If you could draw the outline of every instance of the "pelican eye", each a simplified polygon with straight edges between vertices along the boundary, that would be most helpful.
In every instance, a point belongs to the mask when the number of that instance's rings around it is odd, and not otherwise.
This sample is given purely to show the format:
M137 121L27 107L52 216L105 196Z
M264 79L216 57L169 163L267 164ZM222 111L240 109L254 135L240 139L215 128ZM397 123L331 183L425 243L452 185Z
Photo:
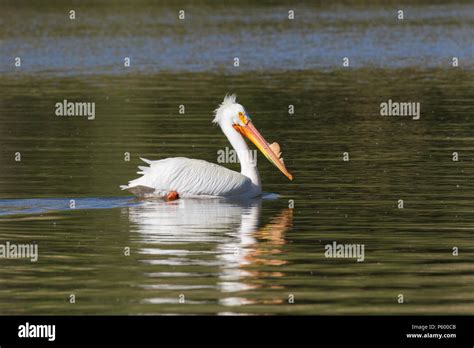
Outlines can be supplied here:
M249 123L250 119L247 115L241 112L239 112L239 118L241 122L245 125L247 125Z

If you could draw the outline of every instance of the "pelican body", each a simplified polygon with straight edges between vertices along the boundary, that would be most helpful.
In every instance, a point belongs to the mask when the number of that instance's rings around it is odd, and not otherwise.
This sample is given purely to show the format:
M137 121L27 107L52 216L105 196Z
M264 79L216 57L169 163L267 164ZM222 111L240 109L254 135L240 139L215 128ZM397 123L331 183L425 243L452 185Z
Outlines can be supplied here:
M280 146L276 143L268 144L252 123L243 106L237 103L235 95L227 95L220 106L215 111L215 116L213 122L218 124L237 154L241 167L240 173L207 161L187 158L183 157L169 158L153 161L142 158L149 166L139 166L141 177L131 181L120 188L128 190L138 197L158 197L170 199L185 198L213 198L217 197L236 198L252 198L262 195L262 186L255 159L250 155L250 151L244 136L254 143L270 162L274 164L282 173L292 180L292 176L287 170L281 157Z

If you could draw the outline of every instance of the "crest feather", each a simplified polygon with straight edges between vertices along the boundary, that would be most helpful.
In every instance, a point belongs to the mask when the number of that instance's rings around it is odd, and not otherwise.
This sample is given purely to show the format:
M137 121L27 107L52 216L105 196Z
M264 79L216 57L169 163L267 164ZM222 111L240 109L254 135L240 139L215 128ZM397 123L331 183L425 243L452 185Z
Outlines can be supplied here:
M213 123L218 123L222 115L222 111L227 107L232 105L236 103L237 94L226 94L222 102L217 109L214 110L214 114L215 116L213 120Z

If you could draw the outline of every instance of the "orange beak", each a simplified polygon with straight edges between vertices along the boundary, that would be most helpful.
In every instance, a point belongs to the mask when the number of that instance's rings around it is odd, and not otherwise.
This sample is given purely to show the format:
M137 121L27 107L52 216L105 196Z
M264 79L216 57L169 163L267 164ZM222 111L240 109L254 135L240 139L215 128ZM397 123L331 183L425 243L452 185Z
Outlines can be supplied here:
M243 126L235 124L233 126L237 131L246 137L264 154L266 158L280 170L289 180L293 179L292 175L288 172L285 166L282 158L280 158L279 148L278 144L274 144L270 145L267 142L257 129L253 125L249 118L243 115L239 115L240 118L245 125ZM274 150L276 150L276 154Z

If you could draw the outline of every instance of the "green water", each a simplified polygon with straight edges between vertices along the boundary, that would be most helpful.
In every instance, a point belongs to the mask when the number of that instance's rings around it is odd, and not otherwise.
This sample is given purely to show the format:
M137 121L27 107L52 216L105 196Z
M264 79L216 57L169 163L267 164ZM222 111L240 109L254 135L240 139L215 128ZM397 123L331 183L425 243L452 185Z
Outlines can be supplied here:
M40 260L1 260L0 304L1 314L190 314L240 313L251 314L373 314L432 313L469 314L474 310L473 258L474 185L469 175L473 170L472 72L435 70L420 72L407 69L388 71L340 71L324 73L296 72L281 74L222 76L207 74L191 74L82 78L3 78L0 137L2 143L0 181L3 203L34 204L23 199L63 198L65 203L56 207L46 200L45 211L20 215L4 206L0 223L0 240L21 243L38 242ZM281 199L246 203L179 201L173 203L132 201L117 187L134 177L139 156L155 159L181 155L217 162L217 151L228 145L219 128L211 125L212 111L227 90L240 91L239 99L267 139L280 142L287 166L296 178L291 183L260 155L258 163L265 191L281 194ZM406 118L385 118L379 115L379 102L389 100L421 100L421 118L417 121ZM96 101L96 119L54 116L54 102L64 99ZM324 245L333 243L365 244L365 261L325 258ZM121 197L117 207L99 197ZM288 103L295 104L295 115L288 115ZM77 199L76 209L69 209L68 200ZM178 104L185 104L186 114L178 114ZM94 197L87 207L80 202L87 197ZM69 294L76 294L76 304L69 304ZM452 152L459 152L459 162L452 161ZM452 256L452 247L459 247L459 256ZM398 304L397 295L403 294L405 303ZM124 161L124 152L130 152L131 161ZM95 200L102 209L89 209ZM125 247L130 247L131 256L123 256ZM15 161L15 152L21 152L21 162ZM398 209L398 199L404 200L404 209ZM343 161L343 152L348 152L350 161ZM287 301L291 294L296 299L292 305ZM180 294L185 296L185 304L179 302ZM224 164L237 170L238 164Z

